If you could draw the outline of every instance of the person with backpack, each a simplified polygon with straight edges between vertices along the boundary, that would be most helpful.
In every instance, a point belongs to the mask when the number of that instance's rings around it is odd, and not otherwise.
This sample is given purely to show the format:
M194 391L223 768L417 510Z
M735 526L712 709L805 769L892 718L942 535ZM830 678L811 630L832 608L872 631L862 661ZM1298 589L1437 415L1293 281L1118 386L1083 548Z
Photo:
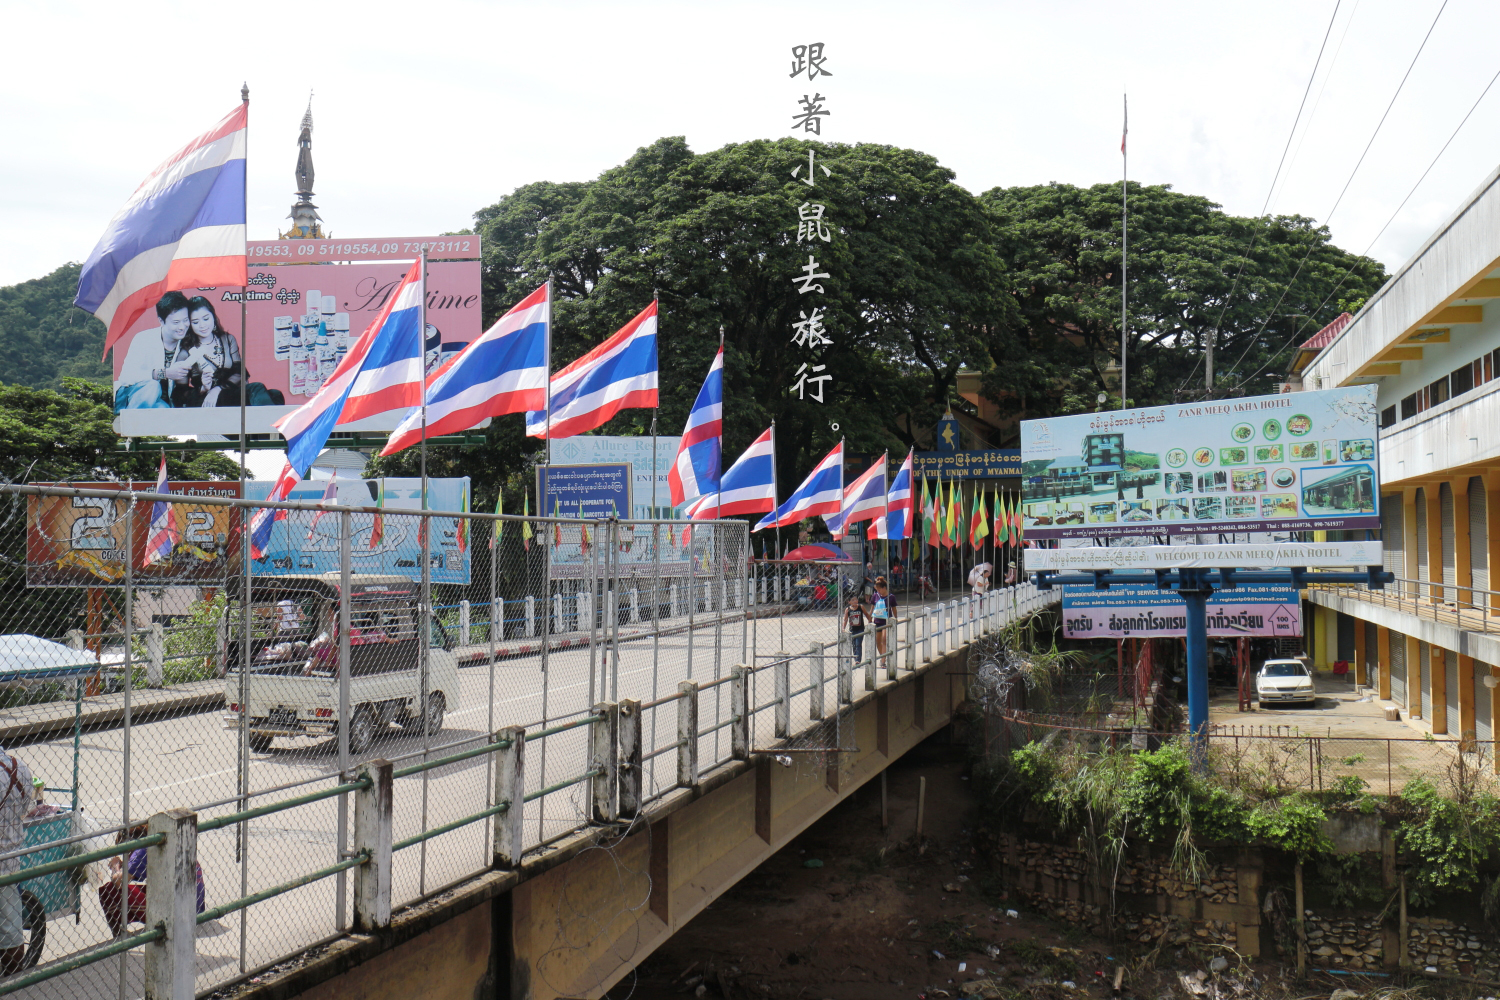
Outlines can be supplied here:
M858 595L852 593L848 599L842 622L844 630L851 636L854 662L861 661L863 640L866 624L866 617Z
M27 764L0 748L0 836L0 854L9 854L24 847L24 819L35 805L33 778ZM0 887L0 975L9 975L20 970L25 960L24 915L20 886L12 884ZM21 870L21 858L10 857L0 862L0 874L9 874Z

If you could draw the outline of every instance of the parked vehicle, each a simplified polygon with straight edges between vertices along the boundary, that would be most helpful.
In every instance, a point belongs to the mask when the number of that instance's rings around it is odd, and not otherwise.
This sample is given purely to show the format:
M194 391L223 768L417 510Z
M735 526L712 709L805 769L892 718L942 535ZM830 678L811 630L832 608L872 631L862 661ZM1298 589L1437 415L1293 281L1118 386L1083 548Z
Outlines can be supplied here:
M250 749L266 753L276 737L338 734L340 655L339 616L340 575L332 573L319 576L292 576L255 581L252 594L256 623L252 630L247 706L241 706L240 652L244 643L231 633L226 681L226 728L237 730L248 715ZM418 586L401 577L357 575L351 578L349 747L352 754L362 754L394 723L416 732L436 733L459 696L457 664L444 631L434 620L428 636L422 637ZM428 675L426 704L422 704L421 641L427 642Z
M1316 701L1313 679L1305 664L1298 659L1274 659L1265 661L1256 676L1257 701L1263 708L1269 703L1312 703Z

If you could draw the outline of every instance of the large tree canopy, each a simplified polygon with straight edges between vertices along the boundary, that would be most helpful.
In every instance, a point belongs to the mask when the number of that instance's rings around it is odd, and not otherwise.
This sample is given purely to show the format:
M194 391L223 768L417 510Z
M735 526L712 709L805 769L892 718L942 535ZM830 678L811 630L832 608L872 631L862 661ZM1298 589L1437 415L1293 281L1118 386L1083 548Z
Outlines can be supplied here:
M61 389L63 377L72 376L103 383L111 378L110 366L100 359L105 329L101 322L71 304L77 290L80 265L73 263L64 265L45 277L0 288L0 381L37 388Z
M1378 288L1385 278L1383 265L1332 246L1327 229L1297 215L1249 219L1227 215L1208 199L1174 192L1167 186L1129 185L1128 391L1135 406L1171 402L1179 391L1202 389L1202 348L1216 329L1216 393L1265 394L1284 375L1291 348L1337 316L1346 300L1361 300ZM1035 416L1094 408L1096 393L1106 388L1105 367L1118 365L1121 315L1121 186L1117 183L1083 188L1063 184L991 190L980 197L993 216L1019 307L1015 354L987 374L986 386Z

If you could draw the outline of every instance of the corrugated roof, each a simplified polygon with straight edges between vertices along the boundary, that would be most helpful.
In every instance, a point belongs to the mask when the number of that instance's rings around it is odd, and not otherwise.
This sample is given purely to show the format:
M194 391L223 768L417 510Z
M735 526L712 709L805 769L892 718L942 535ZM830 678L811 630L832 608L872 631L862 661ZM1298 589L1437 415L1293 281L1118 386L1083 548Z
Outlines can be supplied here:
M1338 317L1316 333L1299 347L1299 351L1320 351L1331 343L1352 319L1352 314L1343 311Z

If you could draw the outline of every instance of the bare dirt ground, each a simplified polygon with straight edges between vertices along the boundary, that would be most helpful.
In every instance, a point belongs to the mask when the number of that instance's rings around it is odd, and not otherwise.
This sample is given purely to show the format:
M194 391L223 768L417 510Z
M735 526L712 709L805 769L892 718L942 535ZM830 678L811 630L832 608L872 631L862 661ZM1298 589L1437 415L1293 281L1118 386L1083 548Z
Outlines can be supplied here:
M1395 979L1317 974L1295 982L1284 965L1271 961L1208 973L1211 955L1173 949L1144 956L1142 946L1117 946L1047 920L1012 898L973 841L974 807L966 751L937 737L912 752L888 770L889 826L881 828L879 780L870 783L719 899L608 994L612 1000L679 1000L683 997L770 1000L914 1000L964 997L1057 1000L1118 996L1147 999L1326 998L1341 988L1354 990L1339 1000L1492 996L1496 989L1471 983L1398 985ZM922 842L915 835L919 778L927 784ZM1111 993L1117 967L1126 969L1121 995Z

